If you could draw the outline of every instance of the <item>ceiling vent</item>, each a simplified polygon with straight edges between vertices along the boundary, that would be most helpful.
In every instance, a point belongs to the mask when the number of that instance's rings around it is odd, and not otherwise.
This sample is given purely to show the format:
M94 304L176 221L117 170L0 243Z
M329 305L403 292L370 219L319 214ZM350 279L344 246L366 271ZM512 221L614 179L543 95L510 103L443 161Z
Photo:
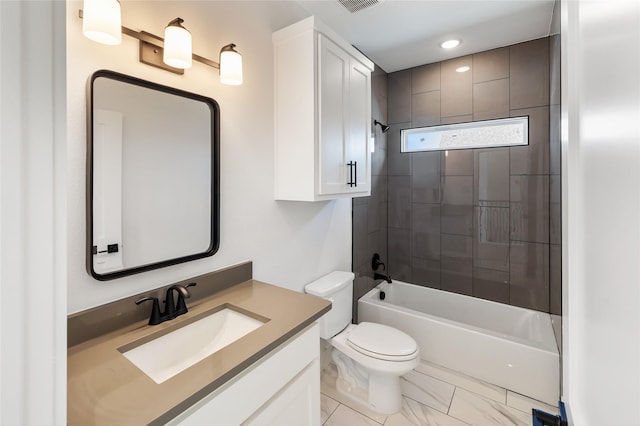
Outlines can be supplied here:
M346 8L349 12L354 13L366 8L373 6L380 3L385 0L338 0L339 3Z

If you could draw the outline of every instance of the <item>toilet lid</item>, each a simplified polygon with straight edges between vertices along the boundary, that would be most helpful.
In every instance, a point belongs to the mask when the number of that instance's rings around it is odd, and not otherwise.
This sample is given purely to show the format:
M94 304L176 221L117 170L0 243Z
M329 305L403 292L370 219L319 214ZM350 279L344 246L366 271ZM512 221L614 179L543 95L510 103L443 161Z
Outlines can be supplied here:
M376 323L362 322L356 326L354 330L348 335L347 340L350 345L355 349L367 355L384 359L392 359L395 357L405 359L416 353L417 347L415 340L408 335L401 331L391 327Z

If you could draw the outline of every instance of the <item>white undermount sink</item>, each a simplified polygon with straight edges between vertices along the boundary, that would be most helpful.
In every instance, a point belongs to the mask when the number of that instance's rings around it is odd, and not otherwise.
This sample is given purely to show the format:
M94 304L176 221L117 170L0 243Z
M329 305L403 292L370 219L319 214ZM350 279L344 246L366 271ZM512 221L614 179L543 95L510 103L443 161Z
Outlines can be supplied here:
M266 322L256 319L230 308L226 307L205 317L132 349L121 351L124 356L157 383L163 382L263 325Z

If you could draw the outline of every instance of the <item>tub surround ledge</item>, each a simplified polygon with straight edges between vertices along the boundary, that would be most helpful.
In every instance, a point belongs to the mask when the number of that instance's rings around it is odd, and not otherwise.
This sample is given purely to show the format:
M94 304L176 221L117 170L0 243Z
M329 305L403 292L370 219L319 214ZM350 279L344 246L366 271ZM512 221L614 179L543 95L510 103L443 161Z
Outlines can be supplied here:
M156 326L147 326L147 320L138 321L70 347L68 351L68 425L105 424L164 424L231 380L261 358L311 324L331 308L330 301L250 279L201 299L189 302L189 312L175 319ZM149 340L155 336L170 332L224 305L229 305L268 319L264 325L160 384L156 383L121 354L121 348Z

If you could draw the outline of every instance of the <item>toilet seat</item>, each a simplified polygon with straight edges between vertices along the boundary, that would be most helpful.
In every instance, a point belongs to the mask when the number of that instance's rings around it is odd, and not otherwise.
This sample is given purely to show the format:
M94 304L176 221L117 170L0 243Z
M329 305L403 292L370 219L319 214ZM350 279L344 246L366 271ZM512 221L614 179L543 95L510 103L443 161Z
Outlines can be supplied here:
M352 328L346 337L347 343L351 348L365 355L378 359L392 361L404 361L414 359L418 350L417 344L414 339L397 329L380 324L367 322L363 322Z

